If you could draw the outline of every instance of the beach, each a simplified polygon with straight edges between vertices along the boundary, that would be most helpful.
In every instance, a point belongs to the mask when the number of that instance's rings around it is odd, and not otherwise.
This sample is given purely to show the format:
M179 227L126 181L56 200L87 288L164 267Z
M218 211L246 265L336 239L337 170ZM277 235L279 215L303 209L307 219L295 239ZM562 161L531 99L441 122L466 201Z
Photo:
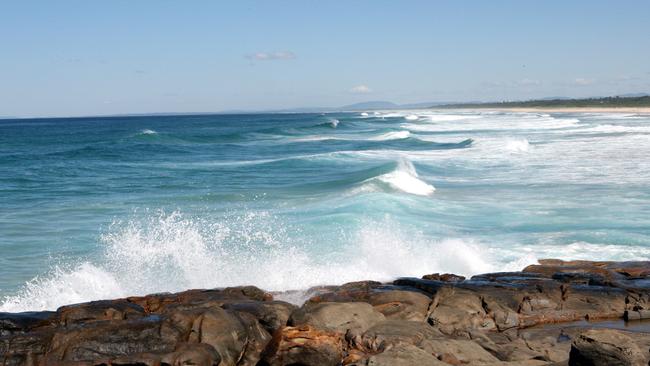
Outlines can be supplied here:
M650 114L650 107L636 107L632 108L628 107L607 107L603 108L595 107L566 107L558 108L554 107L532 108L526 107L516 108L503 107L505 108L478 108L466 109L469 110L480 110L503 111L531 113L622 113L645 114Z

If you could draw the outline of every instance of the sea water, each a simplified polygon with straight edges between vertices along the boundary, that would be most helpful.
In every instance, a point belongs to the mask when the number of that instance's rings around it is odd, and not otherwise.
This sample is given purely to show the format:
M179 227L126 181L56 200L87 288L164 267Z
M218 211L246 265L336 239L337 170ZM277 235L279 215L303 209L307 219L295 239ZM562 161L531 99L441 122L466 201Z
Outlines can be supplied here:
M650 259L650 116L630 114L528 113L417 110L320 114L268 114L0 120L0 311L55 309L62 304L158 292L252 284L271 291L300 290L319 285L366 279L382 280L440 272L470 275L484 272L517 270L542 258L617 260Z

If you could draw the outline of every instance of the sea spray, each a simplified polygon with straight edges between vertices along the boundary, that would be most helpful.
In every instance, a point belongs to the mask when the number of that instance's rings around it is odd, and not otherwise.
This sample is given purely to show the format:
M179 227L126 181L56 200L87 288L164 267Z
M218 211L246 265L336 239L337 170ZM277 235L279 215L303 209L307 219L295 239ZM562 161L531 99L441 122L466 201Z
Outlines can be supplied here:
M281 221L263 212L251 213L242 217L232 217L220 222L210 222L197 218L189 218L176 211L170 214L158 213L144 220L134 219L125 223L116 222L103 237L104 252L98 260L56 269L29 282L18 294L5 298L0 305L0 311L52 310L62 305L93 300L171 291L180 291L191 288L208 288L243 285L255 285L270 291L303 290L313 286L348 282L367 279L387 281L400 276L420 276L430 272L479 273L495 269L481 244L459 239L433 240L410 228L401 225L388 215L378 221L360 218L355 232L340 236L340 247L324 262L310 255L306 246L292 244Z

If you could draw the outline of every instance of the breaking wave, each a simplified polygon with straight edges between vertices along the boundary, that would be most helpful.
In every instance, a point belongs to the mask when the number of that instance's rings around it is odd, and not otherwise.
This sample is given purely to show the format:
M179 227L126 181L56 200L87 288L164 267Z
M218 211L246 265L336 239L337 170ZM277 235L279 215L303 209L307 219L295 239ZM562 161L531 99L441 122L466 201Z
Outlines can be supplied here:
M0 311L53 310L62 305L87 301L169 291L180 291L191 288L209 288L250 284L272 291L298 290L325 284L336 284L365 279L390 280L400 276L418 276L434 272L451 272L463 274L481 273L501 268L491 263L485 247L470 240L451 239L433 240L419 233L404 229L388 216L381 223L359 219L358 229L348 237L344 235L334 258L324 262L312 254L304 243L294 245L288 234L290 228L277 219L263 212L228 218L215 222L186 217L178 212L168 214L161 213L144 220L134 220L124 223L115 223L101 239L104 251L97 260L79 263L75 265L54 267L48 274L32 279L15 295L6 297L0 304Z
M411 134L408 130L404 130L402 131L394 131L390 132L374 137L373 137L368 140L379 141L392 140L409 138Z
M395 169L390 172L386 173L370 179L366 180L366 184L373 184L380 182L394 190L400 191L405 193L422 196L429 196L433 194L435 190L434 186L423 181L419 177L415 168L411 162L405 159L399 160Z

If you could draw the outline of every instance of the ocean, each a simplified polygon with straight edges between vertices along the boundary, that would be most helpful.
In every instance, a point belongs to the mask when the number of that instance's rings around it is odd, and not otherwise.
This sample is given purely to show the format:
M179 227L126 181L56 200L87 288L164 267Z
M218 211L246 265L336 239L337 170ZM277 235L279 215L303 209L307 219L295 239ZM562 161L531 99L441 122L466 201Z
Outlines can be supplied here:
M382 280L440 272L470 275L484 272L518 270L543 258L614 260L650 260L650 116L630 114L544 113L421 110L318 114L254 114L0 120L0 311L52 310L64 304L141 294L250 284L272 291L303 290L313 286L367 279Z

